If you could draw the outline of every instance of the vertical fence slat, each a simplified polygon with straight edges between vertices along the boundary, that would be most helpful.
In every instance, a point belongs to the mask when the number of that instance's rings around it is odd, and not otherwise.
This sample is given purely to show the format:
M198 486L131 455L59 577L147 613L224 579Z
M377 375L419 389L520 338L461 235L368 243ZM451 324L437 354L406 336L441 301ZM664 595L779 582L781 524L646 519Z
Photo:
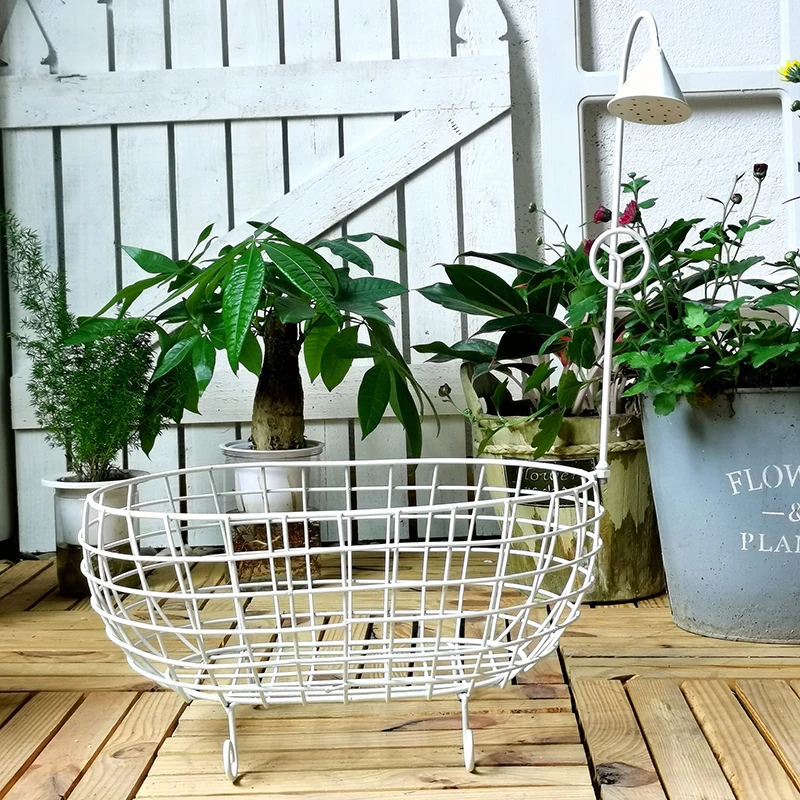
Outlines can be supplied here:
M356 0L339 0L340 51L342 61L392 59L392 36L390 0L373 0L369 5ZM369 438L362 440L359 425L355 422L355 456L360 459L374 459L405 456L405 437L402 427L394 417L387 417ZM346 221L347 232L375 231L394 237L399 236L397 192L392 191L374 200ZM394 122L394 115L346 116L343 121L343 143L345 152L352 150L372 138ZM399 254L379 243L367 242L365 248L373 258L376 276L397 281L401 279ZM386 484L385 468L357 467L357 484L361 486ZM394 335L401 349L403 325L400 297L385 302L388 314L395 320ZM360 523L359 535L365 538L372 538L383 535L385 525ZM359 497L358 505L362 508L385 505L385 497L365 495ZM399 495L395 501L401 502Z
M409 296L409 332L411 345L439 340L451 344L461 339L461 315L433 304L413 290L440 281L448 281L444 269L436 264L454 262L459 250L457 174L455 153L446 153L407 180L404 186L408 275L408 284L412 291ZM398 0L398 33L400 58L448 58L451 54L451 13L449 0ZM441 432L437 437L436 422L429 415L423 424L424 452L425 457L460 457L468 454L463 417L448 416L441 419ZM466 484L467 476L463 467L443 467L440 473L443 483ZM412 351L412 363L423 363L429 356ZM441 400L434 396L433 401L441 407Z
M220 234L228 229L228 196L226 139L225 126L223 122L175 123L174 128L175 184L178 251L183 257L190 252L200 231L209 223L215 223L215 233ZM220 4L211 0L201 3L190 0L170 0L171 55L173 68L220 67L223 63L221 11ZM184 457L186 466L220 463L219 443L235 438L235 425L231 424L201 425L192 424L184 427ZM214 380L232 380L226 358L218 357ZM187 482L187 492L208 492L208 487L189 476ZM203 544L203 534L190 535L190 544ZM195 503L192 508L199 511L202 505ZM210 502L206 510L213 510Z
M170 199L170 166L168 126L164 124L142 125L120 126L117 131L118 165L118 187L120 226L120 245L130 245L170 253L172 237ZM140 0L136 4L120 3L112 6L116 70L164 70L166 63L166 41L162 0ZM178 430L173 426L162 432L148 457L139 449L128 454L129 468L157 472L175 468L178 463ZM121 275L123 284L129 284L146 276L130 257L121 254ZM164 290L159 297L149 292L132 306L131 313L145 312L167 294ZM140 500L147 500L147 486L142 486ZM152 546L157 545L157 539L147 542Z

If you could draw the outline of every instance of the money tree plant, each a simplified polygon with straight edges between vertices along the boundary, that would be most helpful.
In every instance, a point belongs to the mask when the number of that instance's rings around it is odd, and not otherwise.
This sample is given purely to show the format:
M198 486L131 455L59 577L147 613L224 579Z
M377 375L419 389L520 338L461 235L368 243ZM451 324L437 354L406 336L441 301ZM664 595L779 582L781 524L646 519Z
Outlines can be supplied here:
M410 456L419 456L422 444L421 420L425 401L433 408L394 341L393 324L382 301L408 292L398 282L374 276L373 259L358 245L376 237L387 246L402 250L404 245L391 238L369 232L305 244L294 240L270 224L252 223L253 232L239 244L223 246L215 256L207 257L213 242L211 225L201 232L188 258L175 260L166 254L134 247L123 248L148 276L120 290L95 317L84 320L73 341L88 341L121 326L156 333L159 353L150 388L155 392L166 383L181 388L184 407L196 413L198 400L213 378L219 352L223 353L235 374L242 366L258 377L252 412L252 446L259 450L288 450L306 447L301 357L312 382L320 378L330 392L340 385L357 359L371 363L363 373L358 391L358 416L363 438L372 433L390 407L405 429ZM167 295L155 308L141 316L127 316L132 304L153 289ZM117 315L112 318L100 316L116 307ZM342 260L342 266L333 266L332 256ZM153 442L142 441L146 450Z

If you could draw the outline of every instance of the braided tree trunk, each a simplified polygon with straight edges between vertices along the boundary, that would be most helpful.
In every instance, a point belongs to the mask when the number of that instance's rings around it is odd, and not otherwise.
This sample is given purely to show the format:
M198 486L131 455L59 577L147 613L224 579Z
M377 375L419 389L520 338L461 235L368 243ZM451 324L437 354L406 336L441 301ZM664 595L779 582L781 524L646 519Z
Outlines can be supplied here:
M264 339L264 358L254 401L252 420L252 442L256 450L286 450L306 447L304 431L304 396L299 364L301 342L298 324L283 324L275 315L268 315Z

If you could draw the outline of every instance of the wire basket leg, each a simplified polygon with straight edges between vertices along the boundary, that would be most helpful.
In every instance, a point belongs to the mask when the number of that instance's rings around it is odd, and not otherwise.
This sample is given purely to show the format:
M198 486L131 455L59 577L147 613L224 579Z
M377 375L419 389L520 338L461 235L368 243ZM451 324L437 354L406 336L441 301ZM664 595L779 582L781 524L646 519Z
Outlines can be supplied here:
M462 732L463 752L465 768L470 772L474 772L475 767L474 750L474 740L473 733L469 727L469 714L468 710L469 702L469 693L464 693L459 696L461 702L462 714Z
M235 781L238 776L238 754L236 734L235 706L231 705L225 707L228 720L229 732L229 738L224 741L222 750L223 766L226 775L231 782Z

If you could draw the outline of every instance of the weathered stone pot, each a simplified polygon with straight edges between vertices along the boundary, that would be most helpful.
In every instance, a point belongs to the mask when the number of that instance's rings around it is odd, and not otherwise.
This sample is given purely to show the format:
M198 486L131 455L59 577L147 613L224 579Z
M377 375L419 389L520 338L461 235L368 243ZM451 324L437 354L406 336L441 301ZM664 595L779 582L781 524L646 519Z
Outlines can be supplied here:
M598 555L594 588L583 597L586 602L627 602L661 593L664 589L664 577L655 512L640 418L634 415L620 414L611 417L609 440L610 478L601 491L605 514L600 524L603 546ZM588 470L594 469L598 453L599 417L565 418L553 448L542 460L553 461ZM488 458L508 457L533 459L530 443L538 429L538 422L523 421L497 432L483 454ZM497 426L497 418L479 413L480 407L469 382L464 380L464 390L476 420L474 432L478 441L484 437L481 429ZM557 539L555 552L557 556L571 557L574 552L574 535L567 533ZM534 468L524 477L525 485L551 489L540 481L540 476ZM512 476L507 469L506 482L516 480L516 471ZM491 481L501 481L503 476L491 475ZM573 520L565 519L565 524L573 524Z
M644 424L673 618L677 625L689 631L719 638L767 642L800 643L800 389L742 391L714 398L706 407L694 409L682 399L673 413L665 417L656 416L649 401L644 405Z

